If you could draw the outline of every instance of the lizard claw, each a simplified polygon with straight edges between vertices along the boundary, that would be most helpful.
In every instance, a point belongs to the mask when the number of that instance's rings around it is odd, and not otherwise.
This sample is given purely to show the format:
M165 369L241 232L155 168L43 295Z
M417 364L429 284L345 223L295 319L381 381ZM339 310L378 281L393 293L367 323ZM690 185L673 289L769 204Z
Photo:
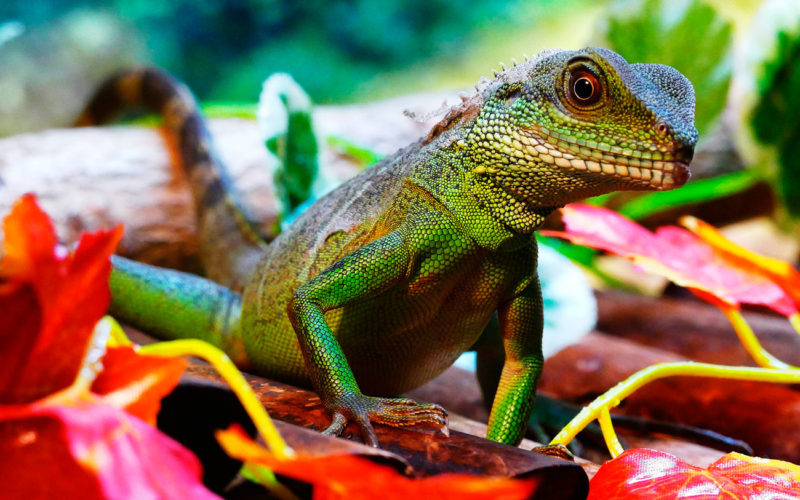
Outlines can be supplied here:
M421 403L405 398L375 398L381 407L370 412L370 419L375 422L395 427L434 427L448 434L447 428L448 422L446 410L439 405L427 403Z
M322 432L327 435L338 436L343 432L348 420L352 420L357 423L365 443L374 447L379 447L377 436L372 426L372 422L395 427L433 427L446 436L449 436L447 413L445 409L436 404L422 403L406 398L379 398L360 395L328 406L332 410L333 420L329 427Z
M333 415L333 419L331 424L326 429L321 432L324 436L325 435L336 437L341 435L345 428L347 423L347 418L343 414L339 412L335 412Z

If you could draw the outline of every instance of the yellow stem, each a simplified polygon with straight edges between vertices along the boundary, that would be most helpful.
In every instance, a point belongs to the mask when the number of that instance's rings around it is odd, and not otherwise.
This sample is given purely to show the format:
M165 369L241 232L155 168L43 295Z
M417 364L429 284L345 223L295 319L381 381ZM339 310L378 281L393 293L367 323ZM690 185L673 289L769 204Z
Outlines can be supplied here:
M115 319L107 315L100 320L110 324L110 336L107 345L109 347L115 347L132 346L134 345L127 337L123 329Z
M788 317L790 323L799 335L800 333L800 313L794 313Z
M145 354L170 357L191 356L203 359L212 365L227 383L238 398L254 423L256 428L277 459L287 459L294 454L293 450L285 443L262 405L243 376L224 352L208 343L197 339L182 339L153 344L141 347L139 352Z
M757 338L751 328L737 308L728 306L720 306L720 308L731 323L739 338L741 343L758 365L765 368L786 369L794 369L796 368L778 359L773 356L761 346Z
M736 379L780 383L800 383L800 369L774 369L717 365L687 361L687 362L662 363L651 366L635 373L594 400L566 425L550 443L552 445L566 445L592 421L620 403L625 398L647 383L657 379L680 375ZM622 449L613 447L615 437L607 436L607 431L612 428L609 421L605 425L600 421L607 444L610 440L609 449L612 455Z
M599 412L598 419L606 445L612 457L615 458L621 454L624 451L613 427L609 411L606 407Z

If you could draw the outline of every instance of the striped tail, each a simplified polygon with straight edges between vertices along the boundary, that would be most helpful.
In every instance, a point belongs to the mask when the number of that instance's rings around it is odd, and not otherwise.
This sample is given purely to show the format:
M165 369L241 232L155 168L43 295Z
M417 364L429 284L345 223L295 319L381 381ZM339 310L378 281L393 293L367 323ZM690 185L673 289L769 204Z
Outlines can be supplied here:
M239 292L248 281L266 244L255 230L242 206L224 165L217 157L204 119L193 96L186 86L161 70L150 68L122 70L103 83L77 121L78 126L101 124L109 121L126 108L141 107L160 113L164 120L164 127L178 150L181 162L192 189L198 221L202 261L208 278Z

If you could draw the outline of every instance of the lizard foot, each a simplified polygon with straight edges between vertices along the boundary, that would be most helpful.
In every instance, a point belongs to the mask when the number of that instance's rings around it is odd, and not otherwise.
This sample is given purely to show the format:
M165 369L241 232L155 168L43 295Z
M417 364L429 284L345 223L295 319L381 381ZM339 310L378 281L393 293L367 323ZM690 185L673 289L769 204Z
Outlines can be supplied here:
M365 443L374 447L379 447L377 436L372 426L372 422L395 427L421 427L426 426L438 428L444 435L449 435L447 424L447 413L445 409L435 404L417 402L411 399L403 398L379 398L360 395L349 397L344 401L327 405L333 416L333 420L330 426L322 432L327 435L339 436L343 431L349 420L355 421L359 427Z

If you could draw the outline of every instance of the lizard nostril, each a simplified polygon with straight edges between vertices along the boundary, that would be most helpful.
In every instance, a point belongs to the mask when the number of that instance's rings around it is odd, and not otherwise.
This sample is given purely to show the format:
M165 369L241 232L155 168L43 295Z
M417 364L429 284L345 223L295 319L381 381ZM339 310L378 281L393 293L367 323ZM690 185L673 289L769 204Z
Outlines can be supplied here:
M667 135L670 130L670 128L668 124L664 122L659 122L656 126L656 131L659 136L663 137Z

